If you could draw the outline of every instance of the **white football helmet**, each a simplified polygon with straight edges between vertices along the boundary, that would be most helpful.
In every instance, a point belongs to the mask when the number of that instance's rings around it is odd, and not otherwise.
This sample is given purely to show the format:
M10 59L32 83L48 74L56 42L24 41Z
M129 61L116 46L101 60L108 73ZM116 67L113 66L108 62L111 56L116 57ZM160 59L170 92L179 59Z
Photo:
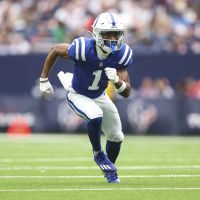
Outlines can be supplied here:
M93 28L93 37L96 42L96 45L100 47L101 49L107 53L111 53L120 49L123 42L124 34L125 30L123 25L119 20L116 14L106 12L101 14L95 19L95 20L92 26ZM103 38L103 34L109 32L116 32L114 33L116 36L116 40L108 39Z

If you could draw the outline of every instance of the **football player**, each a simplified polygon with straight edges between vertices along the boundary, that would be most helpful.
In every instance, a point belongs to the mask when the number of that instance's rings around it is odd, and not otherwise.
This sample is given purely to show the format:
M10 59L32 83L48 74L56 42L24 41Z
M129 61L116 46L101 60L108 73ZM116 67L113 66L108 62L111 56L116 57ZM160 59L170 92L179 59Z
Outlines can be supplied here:
M93 38L78 37L70 44L57 44L52 47L46 58L40 79L40 88L41 92L47 95L53 94L53 88L48 79L49 73L57 57L61 57L73 60L75 66L73 75L61 73L58 75L63 85L67 91L67 100L70 107L74 110L76 114L86 119L87 121L87 131L91 143L94 156L94 160L99 167L103 171L108 183L118 183L120 182L115 165L116 160L120 151L121 144L124 137L121 124L120 118L116 107L106 94L105 91L109 80L113 82L116 90L120 95L126 98L130 95L131 87L127 68L132 62L132 50L127 44L123 43L124 33L124 27L117 16L116 14L106 12L99 15L93 23ZM103 150L101 144L101 131L105 134L107 139L106 146L106 154Z

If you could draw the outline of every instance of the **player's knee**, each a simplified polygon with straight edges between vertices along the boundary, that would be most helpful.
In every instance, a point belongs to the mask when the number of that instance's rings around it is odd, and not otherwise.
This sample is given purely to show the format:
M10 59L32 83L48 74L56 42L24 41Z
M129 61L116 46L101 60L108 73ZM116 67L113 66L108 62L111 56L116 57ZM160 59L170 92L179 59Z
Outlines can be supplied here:
M124 134L121 132L117 134L110 134L107 139L112 142L122 142L124 138Z
M124 134L122 133L116 136L118 137L115 138L115 142L122 142L124 138Z
M98 118L102 118L103 116L103 111L101 109L98 109L94 110L94 111L90 116L90 120L97 119Z

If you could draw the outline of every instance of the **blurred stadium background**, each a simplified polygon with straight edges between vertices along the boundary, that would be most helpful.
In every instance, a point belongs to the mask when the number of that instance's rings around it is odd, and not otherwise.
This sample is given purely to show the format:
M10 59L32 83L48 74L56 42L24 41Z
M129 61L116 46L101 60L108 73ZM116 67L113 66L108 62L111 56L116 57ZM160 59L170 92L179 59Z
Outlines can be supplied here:
M153 199L178 200L199 199L200 193L199 181L200 177L200 78L200 0L51 0L0 0L0 164L0 200L18 200L83 199L129 200L136 199L149 200ZM45 58L52 45L59 42L69 43L77 36L89 36L87 30L91 31L91 25L98 14L108 10L119 13L126 27L126 41L134 51L133 63L129 70L132 86L132 96L125 100L115 93L111 84L107 91L117 106L122 120L123 130L126 135L117 165L122 184L108 185L92 159L91 147L86 132L86 124L70 110L65 100L66 94L56 75L60 70L73 72L73 63L62 59L57 60L49 78L55 90L55 95L50 98L42 97L38 87L38 82ZM21 137L13 138L7 137L6 131L9 136L14 136L18 133L31 137ZM181 137L183 136L198 136L196 137ZM149 138L145 135L154 135ZM104 136L101 143L105 142Z
M65 100L65 93L55 74L60 71L73 71L73 63L61 59L57 61L50 75L50 79L55 88L55 96L47 99L41 96L38 87L38 80L46 55L53 44L60 42L70 43L76 36L89 35L87 30L91 31L91 25L95 17L100 13L108 10L119 13L126 27L126 41L134 51L134 62L129 69L132 85L132 96L128 99L122 99L118 94L113 94L112 88L108 91L119 109L123 125L124 132L134 135L158 134L163 135L200 135L200 26L200 0L194 0L98 0L55 0L50 2L46 0L0 0L0 7L0 132L14 132L19 131L36 133L41 132L48 133L52 132L69 133L86 132L86 123L76 116L69 108Z

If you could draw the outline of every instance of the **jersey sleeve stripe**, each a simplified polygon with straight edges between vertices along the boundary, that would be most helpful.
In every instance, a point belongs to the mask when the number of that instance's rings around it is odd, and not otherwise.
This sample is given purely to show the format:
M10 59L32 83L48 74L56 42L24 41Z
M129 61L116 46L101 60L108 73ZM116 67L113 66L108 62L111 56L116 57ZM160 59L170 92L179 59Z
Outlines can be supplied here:
M131 58L133 53L132 54L132 50L130 50L130 53L128 58L125 64L124 63L125 67L129 62Z
M76 47L76 60L79 60L79 43L78 39L75 39Z
M123 55L123 56L119 62L119 64L122 64L127 56L129 48L127 44L125 50L125 51Z
M81 39L81 57L83 61L86 61L85 52L85 40L82 36Z

